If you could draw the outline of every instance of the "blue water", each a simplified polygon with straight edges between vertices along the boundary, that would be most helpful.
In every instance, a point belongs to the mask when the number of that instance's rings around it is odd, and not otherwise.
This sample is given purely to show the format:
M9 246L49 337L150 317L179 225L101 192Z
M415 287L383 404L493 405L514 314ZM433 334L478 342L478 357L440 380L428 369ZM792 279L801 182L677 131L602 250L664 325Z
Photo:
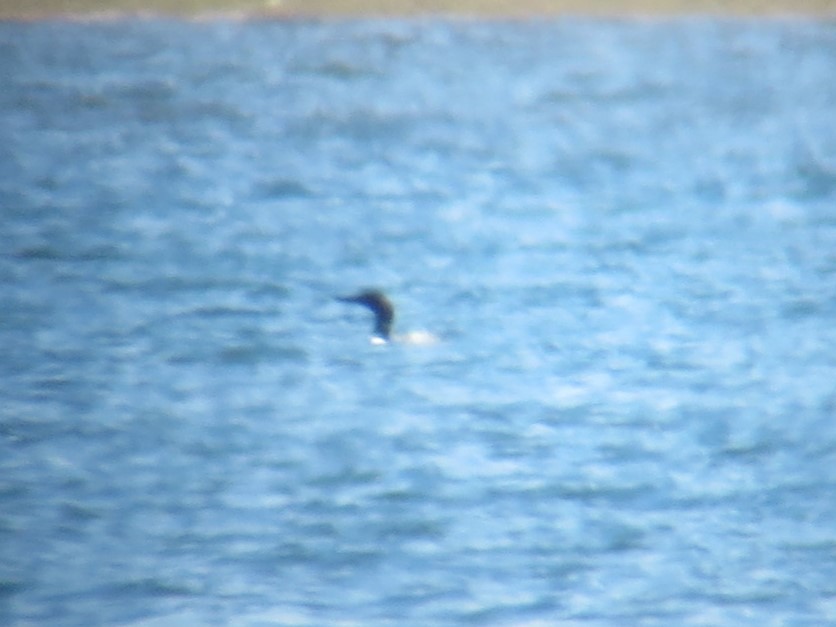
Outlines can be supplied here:
M741 625L836 625L836 28L836 21L597 21L565 19L548 22L368 21L334 23L129 21L0 25L0 619L3 625ZM397 329L431 331L442 339L435 346L371 345L369 313L333 300L367 286L385 289L398 307Z

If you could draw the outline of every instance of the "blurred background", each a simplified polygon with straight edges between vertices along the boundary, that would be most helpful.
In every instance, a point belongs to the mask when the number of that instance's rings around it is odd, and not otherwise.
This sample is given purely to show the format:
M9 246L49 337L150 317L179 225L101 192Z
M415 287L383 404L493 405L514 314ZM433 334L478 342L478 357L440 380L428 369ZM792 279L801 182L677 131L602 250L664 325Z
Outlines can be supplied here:
M83 14L116 12L147 13L160 12L172 14L230 13L283 16L312 16L429 15L438 14L530 17L571 14L582 15L690 14L745 15L779 14L784 15L833 15L836 5L832 0L739 0L735 2L720 0L529 0L522 2L502 0L207 0L1 0L0 17L32 17L53 14Z
M733 19L704 16L629 20L571 16L522 20L396 19L312 20L165 19L53 20L0 23L0 625L622 625L820 625L836 623L836 66L836 22L809 18ZM370 313L334 300L365 287L384 289L396 306L395 334L424 330L440 338L433 346L372 345Z

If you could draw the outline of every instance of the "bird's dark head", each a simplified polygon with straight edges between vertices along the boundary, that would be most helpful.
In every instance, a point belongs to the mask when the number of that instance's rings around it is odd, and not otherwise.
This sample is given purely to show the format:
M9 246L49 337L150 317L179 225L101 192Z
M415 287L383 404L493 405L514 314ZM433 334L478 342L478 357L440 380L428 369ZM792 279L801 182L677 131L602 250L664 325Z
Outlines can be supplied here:
M383 339L389 339L394 318L394 307L387 297L379 290L372 289L365 290L353 296L339 297L336 299L342 302L358 304L370 309L375 314L375 327L374 331L375 335Z

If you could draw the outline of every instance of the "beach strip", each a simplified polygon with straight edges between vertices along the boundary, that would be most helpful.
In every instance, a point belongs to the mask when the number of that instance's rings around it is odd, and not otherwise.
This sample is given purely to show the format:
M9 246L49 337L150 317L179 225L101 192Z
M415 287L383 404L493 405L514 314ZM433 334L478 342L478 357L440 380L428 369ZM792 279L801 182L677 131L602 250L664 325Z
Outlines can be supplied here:
M413 17L436 16L509 19L568 16L612 17L697 16L761 17L803 16L821 18L836 18L836 0L736 0L732 1L704 0L404 0L0 0L0 20L70 19L100 19L142 16L196 17L201 18L225 17L289 19L297 18L334 19L373 17Z

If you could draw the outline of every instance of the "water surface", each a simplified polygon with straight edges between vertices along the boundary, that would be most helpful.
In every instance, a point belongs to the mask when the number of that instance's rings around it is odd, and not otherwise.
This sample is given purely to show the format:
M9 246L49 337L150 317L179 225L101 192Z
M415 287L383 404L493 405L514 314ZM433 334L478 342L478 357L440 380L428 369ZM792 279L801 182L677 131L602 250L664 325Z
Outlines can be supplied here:
M415 625L638 624L821 625L836 621L836 86L836 27L828 21L593 21L568 19L545 22L387 21L284 23L131 21L90 24L0 24L0 284L0 622L12 625ZM369 344L369 315L332 299L365 286L385 288L397 305L399 330L428 329L443 339L432 347Z

